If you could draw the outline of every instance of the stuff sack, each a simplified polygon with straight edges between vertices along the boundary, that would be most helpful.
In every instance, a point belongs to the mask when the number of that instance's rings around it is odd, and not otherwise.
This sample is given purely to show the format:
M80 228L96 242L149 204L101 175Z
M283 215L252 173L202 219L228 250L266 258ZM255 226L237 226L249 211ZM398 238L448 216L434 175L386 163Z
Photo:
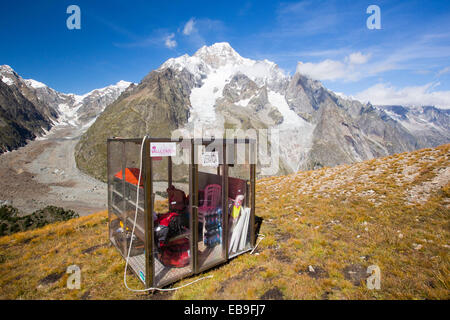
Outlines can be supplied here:
M165 266L170 267L181 268L189 265L190 261L190 244L188 238L182 238L170 242L162 247L161 252L160 260Z
M185 212L184 211L188 203L188 200L184 191L181 190L176 188L172 185L167 189L169 205L169 211L181 212Z
M156 221L155 235L155 239L158 246L160 248L171 238L180 234L184 233L189 227L189 220L186 216L186 214L181 215L175 212L168 212L170 213L163 214L158 217Z

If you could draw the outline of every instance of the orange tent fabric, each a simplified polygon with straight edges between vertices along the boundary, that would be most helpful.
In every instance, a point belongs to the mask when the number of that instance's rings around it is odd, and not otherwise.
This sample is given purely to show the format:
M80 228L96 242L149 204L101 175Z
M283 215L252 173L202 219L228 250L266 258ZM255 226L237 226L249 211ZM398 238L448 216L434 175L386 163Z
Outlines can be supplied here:
M126 168L125 171L125 181L132 184L137 185L139 181L139 177L140 171L138 168ZM114 176L120 179L124 178L123 177L122 169ZM143 187L143 177L141 177L140 186L141 187Z

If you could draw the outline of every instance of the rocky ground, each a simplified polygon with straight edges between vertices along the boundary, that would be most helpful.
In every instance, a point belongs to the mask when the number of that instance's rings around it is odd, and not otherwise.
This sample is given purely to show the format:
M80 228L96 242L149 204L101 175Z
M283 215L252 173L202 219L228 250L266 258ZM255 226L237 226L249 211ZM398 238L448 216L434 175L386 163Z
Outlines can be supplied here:
M256 213L260 222L258 247L250 254L244 254L199 275L184 279L172 285L183 289L161 293L137 293L126 290L123 283L125 261L115 247L110 246L107 238L108 220L106 211L6 236L0 238L0 299L185 299L189 300L216 299L345 299L430 300L439 299L448 300L450 296L450 227L450 179L447 171L450 166L450 144L442 146L365 161L360 163L261 179L256 182ZM75 263L82 272L82 287L77 290L67 289L67 267ZM130 270L126 279L130 288L144 289L139 279ZM369 286L370 281L377 278L380 286ZM206 276L213 276L186 286L190 282ZM156 206L168 204L156 201Z
M48 205L52 205L74 210L81 216L107 209L107 184L88 176L77 169L74 157L74 149L84 129L67 126L55 126L45 137L32 141L25 146L17 150L0 155L0 201L11 204L25 214L31 213Z

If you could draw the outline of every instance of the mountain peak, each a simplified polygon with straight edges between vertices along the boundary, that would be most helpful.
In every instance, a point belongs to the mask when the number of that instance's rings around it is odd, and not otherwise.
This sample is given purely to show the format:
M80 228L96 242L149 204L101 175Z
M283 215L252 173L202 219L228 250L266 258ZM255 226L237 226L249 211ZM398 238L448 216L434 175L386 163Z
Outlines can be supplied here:
M13 85L18 77L18 76L12 68L8 65L0 65L0 80L9 86Z
M130 86L132 82L130 82L123 80L121 80L117 82L114 86L118 87L119 88L125 89L129 87Z
M275 63L266 59L262 60L254 60L242 57L239 53L234 50L228 42L219 42L209 46L204 46L197 50L192 56L185 54L176 58L171 58L162 64L158 70L169 68L180 71L185 69L191 73L200 83L208 75L220 69L232 75L238 72L245 74L251 79L258 82L259 85L263 85L268 80L282 81L288 77Z
M214 44L210 46L206 46L206 45L197 50L197 52L193 55L196 56L204 56L205 54L224 55L231 55L235 56L235 55L239 56L239 55L231 46L228 42L221 42L217 43L214 43Z
M222 66L232 64L244 64L247 60L241 56L231 47L229 43L226 42L216 43L210 46L204 46L197 50L197 52L192 57L197 58L203 61L208 65L216 69Z
M14 70L8 65L0 65L0 73L14 73Z

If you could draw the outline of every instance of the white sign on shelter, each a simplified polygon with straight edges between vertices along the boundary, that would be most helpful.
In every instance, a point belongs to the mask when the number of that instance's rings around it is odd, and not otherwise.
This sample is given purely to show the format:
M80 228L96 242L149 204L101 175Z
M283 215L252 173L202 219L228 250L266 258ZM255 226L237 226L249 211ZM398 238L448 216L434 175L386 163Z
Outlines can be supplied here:
M219 164L219 155L217 151L213 152L203 152L201 155L201 162L202 166L215 167L217 167Z
M174 142L171 142L167 143L151 143L150 150L150 156L153 157L161 157L172 156L176 156L176 143Z

